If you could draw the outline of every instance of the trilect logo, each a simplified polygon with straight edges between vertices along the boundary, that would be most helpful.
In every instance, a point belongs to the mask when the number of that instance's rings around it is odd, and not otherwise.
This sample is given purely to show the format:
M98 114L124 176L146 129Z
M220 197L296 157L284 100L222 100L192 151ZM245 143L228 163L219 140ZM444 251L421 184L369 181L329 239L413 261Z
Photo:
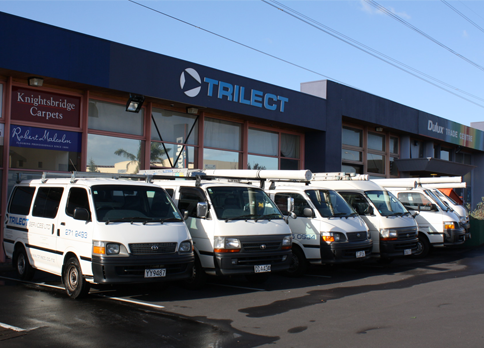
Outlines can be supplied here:
M230 102L234 102L251 106L262 108L273 111L284 112L285 106L289 101L288 98L270 93L266 93L262 91L241 86L207 77L204 77L203 82L197 71L192 68L187 68L180 74L180 86L185 95L189 97L194 97L198 96L202 88L206 85L207 97L215 97Z

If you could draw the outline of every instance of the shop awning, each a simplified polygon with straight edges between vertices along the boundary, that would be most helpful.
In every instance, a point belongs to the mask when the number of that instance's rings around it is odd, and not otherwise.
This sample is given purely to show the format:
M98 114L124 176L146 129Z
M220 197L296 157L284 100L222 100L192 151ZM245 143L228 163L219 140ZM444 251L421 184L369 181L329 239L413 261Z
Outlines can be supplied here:
M413 176L417 175L420 176L430 176L430 174L436 174L439 176L463 176L476 167L476 166L459 163L428 157L427 158L411 159L396 159L395 164L400 172L405 172L410 174Z

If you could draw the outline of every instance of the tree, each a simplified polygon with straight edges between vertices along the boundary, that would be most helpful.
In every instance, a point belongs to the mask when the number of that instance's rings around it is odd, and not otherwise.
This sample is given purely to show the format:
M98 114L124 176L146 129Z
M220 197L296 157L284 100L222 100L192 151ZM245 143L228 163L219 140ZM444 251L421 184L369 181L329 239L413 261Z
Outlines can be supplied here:
M90 162L89 160L88 168L87 168L89 172L99 172L99 169L98 171L97 166L93 160L91 156Z
M144 150L143 145L142 147L143 142L140 142L140 147L139 145L138 151L136 155L130 153L123 149L119 149L114 152L115 155L122 156L130 160L126 166L127 170L130 164L136 164L135 173L139 172L139 167L140 161L142 157L141 155ZM153 162L162 161L165 154L169 152L172 149L164 149L162 143L155 142L151 142L150 157L150 163Z

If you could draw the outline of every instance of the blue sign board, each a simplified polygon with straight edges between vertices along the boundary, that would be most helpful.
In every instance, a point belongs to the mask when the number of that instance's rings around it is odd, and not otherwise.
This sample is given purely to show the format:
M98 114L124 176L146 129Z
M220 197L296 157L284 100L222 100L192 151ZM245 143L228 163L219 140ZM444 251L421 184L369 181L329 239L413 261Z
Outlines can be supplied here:
M17 147L34 148L38 149L53 150L73 152L81 152L81 133L59 130L23 126L11 125L10 128L10 146Z

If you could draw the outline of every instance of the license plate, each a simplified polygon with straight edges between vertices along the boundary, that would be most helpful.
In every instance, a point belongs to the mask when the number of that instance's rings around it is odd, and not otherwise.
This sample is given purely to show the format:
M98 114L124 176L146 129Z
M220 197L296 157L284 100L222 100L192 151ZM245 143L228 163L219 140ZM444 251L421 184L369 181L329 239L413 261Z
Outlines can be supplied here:
M144 278L150 278L161 277L165 277L166 275L166 269L162 268L164 269L145 269Z
M361 258L366 256L366 255L365 251L357 251L356 254L356 258Z
M404 251L404 255L411 255L412 254L412 250L410 249L405 249Z
M255 265L254 268L254 272L257 273L271 272L271 265Z

